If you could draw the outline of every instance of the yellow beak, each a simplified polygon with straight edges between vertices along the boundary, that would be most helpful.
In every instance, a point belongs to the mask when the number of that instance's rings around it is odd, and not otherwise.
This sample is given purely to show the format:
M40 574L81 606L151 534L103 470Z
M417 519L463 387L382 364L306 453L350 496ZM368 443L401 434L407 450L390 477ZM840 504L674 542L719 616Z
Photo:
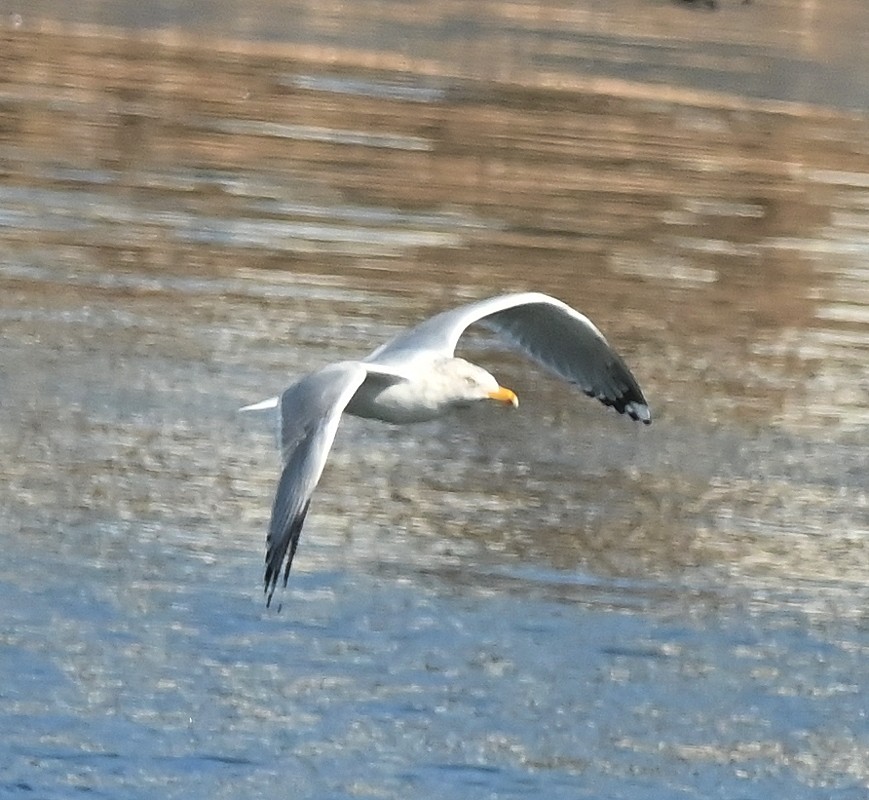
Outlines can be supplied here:
M507 405L511 405L515 408L518 407L518 398L513 391L505 387L500 386L495 390L489 393L489 398Z

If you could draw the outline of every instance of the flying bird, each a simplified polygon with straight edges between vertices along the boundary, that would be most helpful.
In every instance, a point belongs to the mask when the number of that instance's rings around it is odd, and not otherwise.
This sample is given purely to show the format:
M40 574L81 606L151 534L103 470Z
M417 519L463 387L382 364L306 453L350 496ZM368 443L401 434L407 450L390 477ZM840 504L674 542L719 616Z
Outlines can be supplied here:
M477 323L505 339L544 367L620 413L647 424L652 420L648 404L634 376L595 325L585 316L559 300L538 292L504 294L439 313L388 341L360 360L336 362L300 378L279 396L241 408L246 411L279 407L282 466L268 529L264 588L269 606L282 573L285 587L312 496L319 481L343 413L399 424L431 420L459 408L483 401L517 407L517 394L501 385L488 371L453 354L466 328Z

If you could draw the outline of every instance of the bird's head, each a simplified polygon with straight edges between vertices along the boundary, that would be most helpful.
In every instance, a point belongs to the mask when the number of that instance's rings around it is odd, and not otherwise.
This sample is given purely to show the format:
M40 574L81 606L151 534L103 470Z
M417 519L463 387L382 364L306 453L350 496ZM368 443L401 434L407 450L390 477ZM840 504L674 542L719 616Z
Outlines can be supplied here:
M462 359L454 358L441 363L441 371L444 388L448 392L451 404L458 407L466 406L478 401L489 400L514 407L518 407L518 398L513 391L500 385L490 373L478 366Z

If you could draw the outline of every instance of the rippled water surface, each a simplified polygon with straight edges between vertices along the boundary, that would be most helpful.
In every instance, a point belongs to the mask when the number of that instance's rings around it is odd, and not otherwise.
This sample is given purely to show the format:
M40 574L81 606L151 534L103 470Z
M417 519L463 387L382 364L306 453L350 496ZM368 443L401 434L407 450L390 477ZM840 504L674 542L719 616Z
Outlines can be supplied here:
M869 587L869 141L865 4L856 0L825 6L794 0L721 1L717 10L684 2L260 3L75 5L0 3L0 444L0 797L213 798L863 798L869 790ZM519 411L468 414L407 429L346 419L310 514L281 610L266 610L261 591L264 533L278 467L270 420L235 409L282 390L294 374L361 353L432 312L472 299L525 288L550 292L592 316L633 367L654 409L654 425L638 427L536 371L486 337L469 337L465 351L520 394Z

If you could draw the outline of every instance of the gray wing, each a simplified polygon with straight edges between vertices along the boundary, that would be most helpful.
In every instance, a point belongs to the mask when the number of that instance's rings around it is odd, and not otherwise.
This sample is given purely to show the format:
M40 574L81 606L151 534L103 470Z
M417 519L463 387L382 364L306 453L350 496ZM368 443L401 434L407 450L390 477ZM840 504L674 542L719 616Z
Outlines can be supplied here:
M264 588L269 606L283 566L283 581L286 585L302 527L309 507L311 496L321 476L344 409L366 377L368 371L359 361L333 364L304 377L284 391L280 398L281 449L283 466L273 504L268 533Z
M503 295L456 308L434 316L376 350L365 360L380 364L398 364L412 360L420 354L451 356L467 327L475 323L486 327L516 345L541 365L580 388L584 392L634 419L648 424L652 420L648 405L636 380L625 363L590 320L566 304L545 294L532 292Z

